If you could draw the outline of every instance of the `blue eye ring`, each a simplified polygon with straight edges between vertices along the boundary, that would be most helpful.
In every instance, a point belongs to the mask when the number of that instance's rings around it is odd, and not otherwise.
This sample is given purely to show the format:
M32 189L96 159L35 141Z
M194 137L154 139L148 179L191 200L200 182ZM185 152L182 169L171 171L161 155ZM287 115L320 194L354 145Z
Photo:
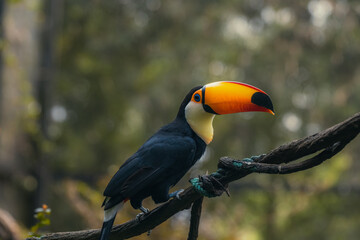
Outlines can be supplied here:
M196 102L200 102L201 98L199 94L198 93L194 95L194 99Z

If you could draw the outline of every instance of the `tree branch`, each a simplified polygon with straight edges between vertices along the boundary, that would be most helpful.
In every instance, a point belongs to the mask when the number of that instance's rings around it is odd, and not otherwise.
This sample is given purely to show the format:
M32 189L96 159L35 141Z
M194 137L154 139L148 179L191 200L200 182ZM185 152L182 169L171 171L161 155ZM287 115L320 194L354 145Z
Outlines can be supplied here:
M254 172L258 173L277 174L287 174L305 170L316 166L335 155L343 149L348 142L344 143L342 142L338 142L333 145L327 148L317 155L309 159L302 161L298 163L288 164L271 164L258 162L254 161L236 160L226 157L220 159L222 165L232 168L236 171Z
M253 172L285 174L304 170L318 165L330 158L339 152L353 139L359 134L360 128L360 112L352 117L334 126L316 134L283 145L275 149L253 162L243 161L226 157L221 158L218 165L220 174L212 174L211 178L219 182L224 186L231 182L239 179ZM124 239L139 235L158 226L179 211L189 208L191 204L203 197L193 187L189 187L180 195L181 201L175 198L163 204L141 217L140 222L133 220L114 227L109 239ZM94 240L99 238L100 229L69 232L50 233L43 236L41 240L70 240L74 239L83 240ZM308 155L312 154L322 151L315 156L306 160L297 163L287 164ZM234 162L242 163L241 167L234 167ZM28 238L29 240L35 238Z
M196 240L198 236L198 231L200 220L202 208L202 204L203 200L204 197L200 197L199 199L195 200L195 201L192 206L191 212L190 227L189 233L188 236L188 240Z

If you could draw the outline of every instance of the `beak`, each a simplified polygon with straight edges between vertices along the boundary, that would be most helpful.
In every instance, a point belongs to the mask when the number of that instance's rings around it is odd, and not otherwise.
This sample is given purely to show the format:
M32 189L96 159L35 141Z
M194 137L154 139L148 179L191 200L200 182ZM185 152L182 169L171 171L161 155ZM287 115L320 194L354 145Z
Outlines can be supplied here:
M275 115L272 102L269 96L263 91L257 88L250 85L238 82L216 82L205 85L202 89L203 103L204 110L210 113L217 114L228 114L242 112L258 111L272 113L270 114Z

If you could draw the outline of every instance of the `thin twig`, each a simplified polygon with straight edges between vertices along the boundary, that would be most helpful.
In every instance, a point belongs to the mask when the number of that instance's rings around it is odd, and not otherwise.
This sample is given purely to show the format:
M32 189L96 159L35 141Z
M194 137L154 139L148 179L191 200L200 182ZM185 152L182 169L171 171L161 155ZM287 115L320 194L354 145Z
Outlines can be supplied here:
M196 240L198 237L198 233L200 220L202 208L202 204L203 200L204 197L200 197L199 199L195 200L195 201L192 206L191 212L190 227L188 236L188 240Z
M229 161L238 163L237 165L241 164L241 167L233 167L238 169L235 171L241 171L261 173L274 174L288 174L305 170L316 166L322 163L328 159L335 155L342 150L347 143L337 142L332 146L324 150L317 155L309 159L302 161L298 163L288 164L270 164L258 162L252 162L240 160L241 161L235 160L237 161L227 158L223 158L220 160L224 162ZM226 164L229 165L231 164Z

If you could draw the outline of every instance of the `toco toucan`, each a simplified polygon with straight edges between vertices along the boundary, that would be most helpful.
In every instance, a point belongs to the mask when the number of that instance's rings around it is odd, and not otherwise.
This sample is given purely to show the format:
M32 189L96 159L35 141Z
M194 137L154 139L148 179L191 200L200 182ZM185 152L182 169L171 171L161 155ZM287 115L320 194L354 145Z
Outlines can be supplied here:
M117 212L128 199L134 209L139 209L146 214L148 210L142 206L143 199L151 196L155 203L162 203L173 197L179 197L180 190L169 194L169 188L175 185L185 174L201 157L205 151L206 147L213 139L213 128L212 123L215 115L254 111L268 112L274 115L273 105L269 96L262 90L247 84L236 82L216 82L194 88L185 96L174 121L163 127L151 137L123 164L112 178L104 191L105 200L102 205L105 211L104 220L99 240L106 240L111 230Z

